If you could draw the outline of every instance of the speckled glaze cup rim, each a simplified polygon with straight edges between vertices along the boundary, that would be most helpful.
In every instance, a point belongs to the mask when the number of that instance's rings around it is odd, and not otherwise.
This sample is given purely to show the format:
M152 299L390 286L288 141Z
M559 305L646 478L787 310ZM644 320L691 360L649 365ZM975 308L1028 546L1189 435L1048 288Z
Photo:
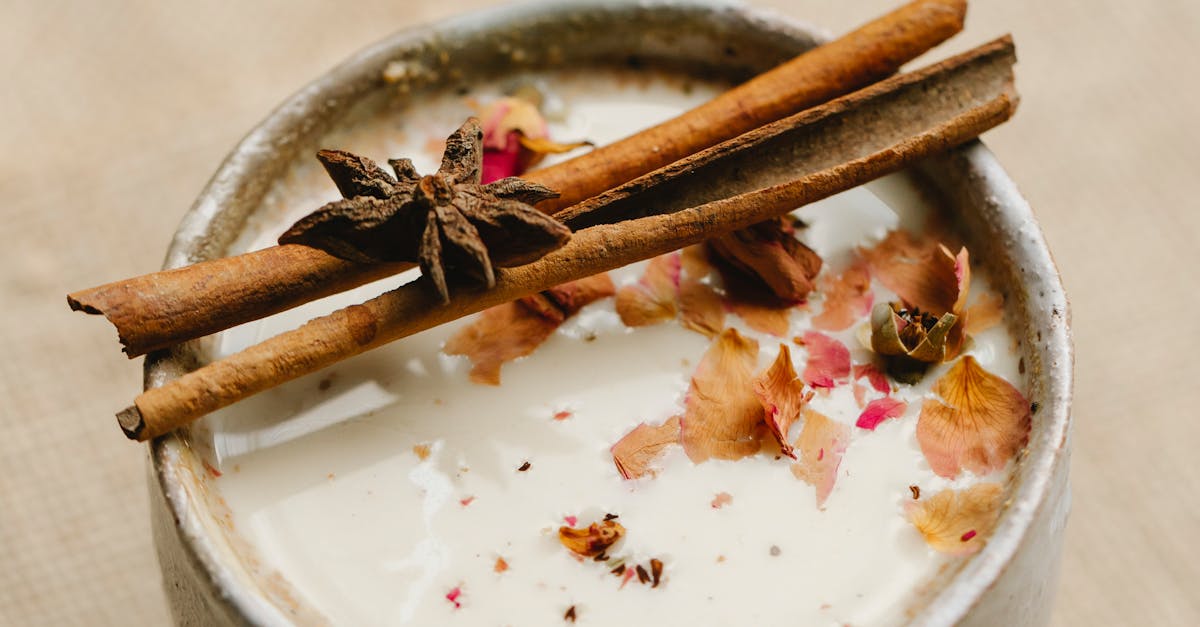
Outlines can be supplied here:
M1069 501L1066 486L1073 359L1066 299L1055 265L1029 206L990 151L979 142L973 142L916 168L953 202L967 208L965 230L986 236L984 247L994 247L1016 292L1007 294L1011 306L1021 311L1026 354L1032 357L1028 379L1032 398L1039 404L1029 445L1020 461L1010 501L995 532L983 550L938 587L912 615L912 624L947 625L963 622L986 624L991 618L1010 616L1022 621L1019 607L1008 616L1003 595L1027 596L1052 585L1056 573L1023 572L1056 568L1061 538L1061 527ZM629 29L653 29L648 18L685 19L720 36L762 39L764 47L804 49L826 38L810 26L766 12L720 2L663 2L590 0L571 4L543 3L489 10L398 33L362 51L310 83L272 112L229 154L182 221L168 252L163 268L173 268L222 255L254 206L303 144L335 123L338 115L367 94L384 88L379 77L389 61L421 63L436 47L479 38L502 39L532 25L587 28L587 16L627 24ZM271 599L235 565L237 550L215 532L197 476L197 461L185 436L171 434L151 442L151 491L156 505L156 541L177 620L278 625L292 623L295 614ZM194 366L205 348L200 341L146 359L145 386L157 386ZM1040 621L1050 601L1043 598L1027 620ZM1031 586L1027 579L1047 577Z

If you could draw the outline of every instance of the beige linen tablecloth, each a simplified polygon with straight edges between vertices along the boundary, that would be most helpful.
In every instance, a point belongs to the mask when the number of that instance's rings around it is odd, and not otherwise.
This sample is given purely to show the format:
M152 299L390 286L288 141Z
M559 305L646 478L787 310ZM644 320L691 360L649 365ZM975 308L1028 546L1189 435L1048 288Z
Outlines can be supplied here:
M481 0L460 3L287 1L185 3L10 0L0 4L0 147L0 295L4 360L0 362L0 625L149 625L168 622L148 526L143 447L124 441L111 416L139 391L140 361L125 361L107 324L67 311L64 293L157 268L177 222L224 155L253 124L290 93L355 50L400 28L489 4ZM1078 355L1073 470L1074 503L1055 618L1057 625L1200 625L1200 501L1196 369L1200 340L1193 314L1199 309L1200 213L1196 200L1200 99L1200 1L1125 2L1116 0L975 0L967 30L936 56L1012 31L1019 46L1022 107L1014 121L985 137L1037 209L1071 295ZM898 0L777 0L763 4L840 32L896 4Z

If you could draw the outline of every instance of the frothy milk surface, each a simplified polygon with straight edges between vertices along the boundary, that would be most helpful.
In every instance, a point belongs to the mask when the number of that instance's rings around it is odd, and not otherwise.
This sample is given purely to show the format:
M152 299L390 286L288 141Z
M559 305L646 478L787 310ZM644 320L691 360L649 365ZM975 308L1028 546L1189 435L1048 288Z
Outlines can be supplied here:
M869 431L855 428L831 496L819 509L812 486L793 477L787 462L767 455L693 465L678 447L670 447L656 476L627 482L616 471L609 447L642 421L654 425L680 413L691 375L711 341L674 323L634 329L624 327L610 298L588 305L530 356L504 365L500 387L472 384L468 358L445 356L440 346L471 317L407 338L220 411L207 419L220 476L215 485L230 508L236 528L267 567L281 573L309 603L336 625L562 625L569 608L583 625L886 625L904 622L906 607L949 559L931 550L902 513L912 484L929 493L984 480L969 473L951 482L932 473L914 437L920 402L948 365L935 366L919 385L892 394L910 403L906 414ZM709 99L717 88L670 79L594 73L583 76L545 75L552 138L608 143ZM892 227L921 225L927 208L906 178L892 177L799 210L809 226L800 237L825 259L825 273L843 270L855 246L874 244ZM323 143L375 158L411 156L422 173L436 169L441 149L433 146L472 113L464 97L447 94L356 124ZM338 194L314 161L298 165L272 192L237 249L268 247L288 224ZM613 575L607 563L577 559L558 542L557 529L570 520L582 526L616 513L628 534L610 553L631 563L664 562L663 582L655 588ZM218 352L228 354L347 304L359 302L411 279L411 275L389 279L225 332ZM967 350L984 368L1021 387L1014 340L1002 325L976 336ZM780 338L753 331L731 314L726 323L760 342L759 371L822 309L820 294L792 312L790 333ZM813 399L812 408L852 428L861 410L847 384ZM855 364L871 360L852 329L831 335L850 347ZM645 263L611 272L618 286L638 280ZM804 347L790 344L798 372L808 359ZM499 85L469 95L483 102L501 92ZM977 271L972 294L988 289ZM875 284L876 301L895 297ZM715 508L718 493L731 499Z

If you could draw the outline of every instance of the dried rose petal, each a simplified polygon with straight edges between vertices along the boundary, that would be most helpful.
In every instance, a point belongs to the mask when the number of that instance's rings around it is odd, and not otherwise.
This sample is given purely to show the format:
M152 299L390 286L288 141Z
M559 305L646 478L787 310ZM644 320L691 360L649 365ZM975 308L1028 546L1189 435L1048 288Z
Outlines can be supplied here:
M793 303L803 300L814 287L813 281L821 269L822 260L816 253L796 239L787 216L776 219L767 220L733 232L713 238L709 243L713 251L736 268L762 282L780 299Z
M801 338L808 353L808 360L802 377L806 383L813 387L832 388L849 377L851 372L850 356L849 349L839 341L821 333L807 330Z
M699 244L686 247L681 252L681 265L686 275L697 280L707 277L714 269L709 260L709 253L706 244Z
M725 313L721 298L712 287L693 278L686 278L680 283L679 296L680 320L682 325L686 328L700 333L711 338L719 333L724 329Z
M806 408L804 412L804 424L794 447L800 451L800 460L791 465L792 475L816 487L816 501L818 508L822 507L832 490L836 481L838 468L851 437L851 432L848 427L832 420L817 412Z
M676 252L654 258L649 263L644 274L636 284L624 286L616 294L616 310L625 326L635 327L652 325L675 318L677 310L676 302L679 294L680 274L680 256Z
M615 464L620 474L626 479L636 479L647 474L654 475L654 471L650 467L651 462L661 454L666 447L680 441L680 417L674 416L661 425L654 427L641 423L615 443L610 449Z
M944 490L930 498L904 504L906 516L923 536L928 544L937 551L953 555L968 555L980 550L996 524L1003 495L1003 488L997 483L981 483L962 491L950 489Z
M979 297L976 303L966 308L964 315L964 332L971 335L980 333L998 324L1003 318L1004 299L1002 295L992 292L984 292Z
M585 278L561 284L542 292L561 308L568 317L576 313L585 306L599 299L615 295L615 287L610 276L605 272Z
M905 303L937 316L950 312L960 313L966 299L970 276L967 250L963 247L957 255L932 239L918 240L907 231L897 230L891 232L874 247L859 250L880 283L897 294Z
M971 276L970 271L969 254L965 247L961 247L958 253L954 255L957 296L949 310L956 312L962 312L965 306L969 290ZM943 255L950 255L951 251L943 245L939 248Z
M519 299L515 302L523 306L539 316L555 323L561 323L566 320L567 314L545 292L539 292Z
M721 492L716 494L711 502L711 507L714 509L720 509L724 506L731 503L733 499L729 493L725 492Z
M541 99L540 94L529 91L520 97L506 97L495 100L485 107L479 115L483 132L482 184L511 176L518 176L540 161L545 154L565 152L588 144L588 142L558 143L550 140L547 125L538 107Z
M767 300L749 299L742 296L738 296L736 291L727 290L727 296L726 303L734 314L738 315L749 327L757 331L779 337L783 337L788 333L790 325L790 313L792 306L777 300Z
M856 405L860 408L865 407L866 401L866 392L867 388L859 383L856 378L851 381L853 395Z
M751 386L758 355L758 343L754 340L743 337L734 329L727 329L718 336L703 357L693 377L685 399L686 411L681 426L681 442L689 458L697 464L711 458L736 460L759 452L764 429L762 407Z
M500 385L500 366L509 361L530 354L550 336L563 320L577 312L586 304L615 292L611 279L606 273L557 286L532 297L490 308L482 312L473 323L463 328L445 343L444 352L448 355L467 355L473 364L470 374L471 381L479 384Z
M453 587L445 596L445 598L454 605L455 609L461 609L462 604L459 600L462 595L462 591L461 587Z
M473 364L470 374L471 381L479 384L500 385L500 366L509 361L530 354L554 332L560 323L534 313L519 303L511 302L484 310L473 323L463 328L445 343L444 352L448 355L467 355Z
M873 431L885 420L891 418L897 418L903 415L907 408L907 403L903 401L889 397L884 397L870 402L862 412L856 422L857 427Z
M869 363L867 364L857 364L852 366L852 375L855 380L863 378L867 378L872 388L884 394L889 394L891 391L891 387L884 372L880 371L874 364Z
M1031 422L1030 405L1020 392L1006 381L984 370L972 356L963 356L931 389L940 399L926 400L921 409L916 433L921 449L934 472L945 477L954 478L964 469L981 474L1001 469L1017 453L1027 440Z
M764 410L764 420L769 430L779 444L782 453L794 459L795 455L787 439L788 430L793 423L798 420L805 403L812 398L812 393L805 394L803 385L795 372L787 345L781 344L777 358L769 368L753 380L754 390Z
M870 288L870 275L866 262L858 260L835 278L827 275L821 281L824 304L823 310L812 319L813 328L831 331L845 330L870 312L873 301L873 293Z
M594 557L602 553L619 540L625 533L624 527L614 520L610 519L604 521L593 523L586 528L576 528L565 526L559 528L559 538L562 545L576 554L585 557Z

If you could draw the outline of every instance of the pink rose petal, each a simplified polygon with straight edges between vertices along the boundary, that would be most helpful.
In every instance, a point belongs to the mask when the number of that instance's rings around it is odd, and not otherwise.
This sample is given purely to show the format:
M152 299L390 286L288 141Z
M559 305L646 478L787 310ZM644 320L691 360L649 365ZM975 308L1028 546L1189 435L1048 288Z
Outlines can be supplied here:
M870 402L860 415L856 423L859 428L874 431L885 419L901 417L907 408L907 403L890 397L884 397Z
M802 378L812 387L832 388L849 377L851 372L850 355L848 348L837 340L818 332L808 330L801 339L808 353L808 360Z

